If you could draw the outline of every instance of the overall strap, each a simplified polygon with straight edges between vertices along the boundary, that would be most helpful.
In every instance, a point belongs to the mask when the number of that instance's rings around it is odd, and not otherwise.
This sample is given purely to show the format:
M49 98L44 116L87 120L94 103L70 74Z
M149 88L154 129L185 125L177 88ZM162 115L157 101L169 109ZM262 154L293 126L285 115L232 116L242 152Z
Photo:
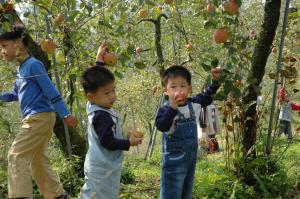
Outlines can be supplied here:
M190 114L190 119L195 119L195 113L191 102L189 100L187 103L189 108ZM186 119L182 113L177 109L179 118L181 120L182 119L186 120Z
M191 119L195 119L195 113L191 102L189 100L188 103L190 113L190 117Z

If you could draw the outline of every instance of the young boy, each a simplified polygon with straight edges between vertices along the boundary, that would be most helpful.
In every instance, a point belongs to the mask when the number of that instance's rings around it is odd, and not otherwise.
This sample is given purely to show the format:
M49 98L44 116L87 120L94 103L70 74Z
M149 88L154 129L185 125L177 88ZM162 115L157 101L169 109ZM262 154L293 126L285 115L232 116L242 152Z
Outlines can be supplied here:
M121 166L123 158L123 150L129 151L130 146L136 146L142 142L142 138L136 138L132 133L128 139L122 139L122 135L120 127L120 120L112 107L116 100L115 85L115 79L112 73L108 69L104 67L103 61L103 57L107 50L107 46L102 44L99 48L96 60L96 66L90 68L85 71L81 78L81 83L85 92L88 101L87 105L88 123L88 138L89 148L86 156L84 168L85 176L85 183L82 189L80 197L82 199L90 199L92 196L98 199L117 199L119 191L121 172Z
M292 130L291 125L292 115L291 111L294 110L300 111L300 105L294 103L289 100L288 94L283 87L280 89L279 102L281 105L279 116L279 135L281 135L283 133L288 136L289 141L291 138L292 140Z
M214 82L220 78L221 68L216 68L212 70L213 85L208 88L206 92L198 94L198 95L192 98L187 98L188 94L192 92L191 77L190 72L184 67L175 65L167 69L162 76L162 84L165 95L167 95L169 99L168 103L159 109L156 119L156 124L158 129L163 132L162 149L162 171L160 197L162 199L189 199L191 198L197 154L198 144L198 138L197 125L201 106L208 106L212 101L211 95L216 92L219 86Z
M62 98L57 90L52 83L42 62L29 55L27 50L28 42L28 34L24 27L20 25L14 25L11 32L6 32L0 35L0 41L1 53L6 61L16 62L20 65L17 72L17 78L15 82L15 86L13 92L4 92L0 93L0 100L6 102L15 101L19 101L23 120L22 119L20 131L17 135L8 153L8 198L31 198L33 195L31 175L46 199L52 199L57 198L62 199L66 199L67 195L64 192L63 187L58 178L52 170L49 161L47 153L48 145L52 135L55 122L55 115L54 110L56 110L61 118L71 127L76 127L76 119L71 116Z

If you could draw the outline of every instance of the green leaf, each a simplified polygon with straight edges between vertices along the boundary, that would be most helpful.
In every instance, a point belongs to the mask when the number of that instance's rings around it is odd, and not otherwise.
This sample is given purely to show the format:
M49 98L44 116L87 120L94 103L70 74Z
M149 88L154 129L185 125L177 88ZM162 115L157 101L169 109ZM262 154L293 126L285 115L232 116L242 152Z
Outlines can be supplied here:
M214 99L217 100L222 101L226 99L226 96L224 90L221 90L214 95Z
M153 2L149 0L146 0L145 3L151 6L155 6L157 5Z
M211 66L207 64L203 63L201 65L204 70L206 71L210 71L211 70Z
M215 28L216 27L216 23L214 21L210 20L206 20L205 22L204 20L204 28L206 29L211 28Z
M130 54L134 54L135 47L131 44L129 44L127 48L127 53Z
M116 70L114 73L114 75L120 79L122 79L124 77L122 72L120 72Z
M214 68L218 66L219 64L219 60L215 57L211 62L211 66Z
M10 14L5 13L4 15L3 13L3 17L9 21L11 24L13 21L13 16Z
M23 17L28 17L31 13L29 10L27 13L26 11L23 15Z
M134 66L138 69L143 69L147 66L143 63L144 62L138 61L134 63Z
M102 20L100 20L99 19L98 24L101 25L105 26L111 29L113 28L110 24Z

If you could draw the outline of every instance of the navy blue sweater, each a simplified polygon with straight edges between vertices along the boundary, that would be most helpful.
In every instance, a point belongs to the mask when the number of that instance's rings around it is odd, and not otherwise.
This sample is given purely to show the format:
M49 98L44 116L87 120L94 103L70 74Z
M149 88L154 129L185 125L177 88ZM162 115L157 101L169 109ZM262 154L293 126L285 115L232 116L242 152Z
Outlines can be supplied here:
M96 133L97 134L99 139L102 146L109 150L126 150L128 151L130 147L130 143L128 139L119 139L115 137L112 129L113 129L115 124L114 123L109 113L102 111L98 110L100 111L95 111L95 112L92 123Z
M165 105L160 108L156 117L156 118L155 122L158 129L159 130L163 132L168 132L171 127L174 119L178 112L177 110L168 105ZM212 103L212 99L211 95L215 93L217 93L216 92L220 85L216 82L215 82L204 92L200 93L194 97L188 99L190 102L195 103L201 104L201 106L207 106Z

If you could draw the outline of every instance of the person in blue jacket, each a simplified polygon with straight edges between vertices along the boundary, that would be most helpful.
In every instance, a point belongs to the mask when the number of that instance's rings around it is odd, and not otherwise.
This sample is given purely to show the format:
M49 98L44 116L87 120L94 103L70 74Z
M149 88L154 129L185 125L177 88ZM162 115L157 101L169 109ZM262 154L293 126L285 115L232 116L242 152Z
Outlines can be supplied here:
M52 171L47 152L48 145L52 135L55 122L55 110L63 120L71 127L75 128L77 123L75 118L69 112L60 94L51 81L42 62L31 56L27 49L29 36L26 30L22 25L15 24L10 32L6 32L0 35L0 44L2 57L9 62L15 62L19 64L17 75L13 91L7 92L0 92L0 100L4 102L18 101L20 104L22 119L20 130L15 139L8 153L8 198L33 198L32 181L32 176L46 199L64 199L68 197L64 190L62 185L57 175Z

